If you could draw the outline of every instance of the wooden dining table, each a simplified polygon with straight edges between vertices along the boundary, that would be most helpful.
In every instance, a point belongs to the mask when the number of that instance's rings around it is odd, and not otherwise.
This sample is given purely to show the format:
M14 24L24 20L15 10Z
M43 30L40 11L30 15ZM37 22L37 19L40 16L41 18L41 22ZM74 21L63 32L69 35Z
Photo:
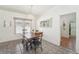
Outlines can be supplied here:
M31 37L30 38L26 38L26 44L25 42L26 48L26 50L28 50L29 46L31 50L33 48L32 45L34 45L34 51L36 52L36 50L40 43L41 45L42 41L43 32L33 32Z

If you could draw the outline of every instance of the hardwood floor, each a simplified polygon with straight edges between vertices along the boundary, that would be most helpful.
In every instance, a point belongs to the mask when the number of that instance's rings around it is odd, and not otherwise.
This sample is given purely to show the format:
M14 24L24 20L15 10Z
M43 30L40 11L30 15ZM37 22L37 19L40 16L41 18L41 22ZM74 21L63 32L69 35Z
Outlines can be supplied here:
M23 45L21 44L21 40L13 40L15 41L3 42L5 43L0 43L0 54L34 54L36 53L32 50L26 51L24 47L23 49ZM73 51L62 47L57 46L44 40L43 41L43 45L42 43L43 47L43 51L42 51L39 49L37 49L37 54L73 54L77 53Z
M69 45L70 39L65 37L62 37L61 40L61 46L67 48Z
M75 51L76 42L76 38L72 36L68 38L64 37L61 37L61 46L67 48L71 49Z

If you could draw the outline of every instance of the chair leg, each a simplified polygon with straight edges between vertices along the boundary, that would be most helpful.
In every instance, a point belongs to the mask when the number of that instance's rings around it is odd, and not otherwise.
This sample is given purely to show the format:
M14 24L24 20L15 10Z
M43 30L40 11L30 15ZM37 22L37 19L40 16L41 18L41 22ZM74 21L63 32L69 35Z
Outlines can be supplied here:
M41 51L43 51L42 44L41 42Z
M36 55L37 49L36 44L35 46L34 44L34 49Z
M36 53L36 46L35 49L34 48L35 51L35 55Z
M43 48L41 46L41 51L43 51Z
M28 46L26 46L26 51L28 51Z
M26 51L28 51L28 43L26 43Z

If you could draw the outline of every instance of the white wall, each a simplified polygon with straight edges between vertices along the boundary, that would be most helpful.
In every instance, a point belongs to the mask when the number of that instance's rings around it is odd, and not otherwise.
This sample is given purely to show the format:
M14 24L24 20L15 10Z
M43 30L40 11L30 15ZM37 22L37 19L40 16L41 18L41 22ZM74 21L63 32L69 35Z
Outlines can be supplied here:
M14 12L4 11L6 10L0 10L0 42L2 42L12 40L21 38L21 36L15 34L14 31L15 30L14 25L14 21L13 17L18 17L22 18L29 19L29 17L27 17L27 15ZM33 19L32 24L33 22L32 26L36 25L34 23L35 21L34 20L36 19L32 18ZM5 19L6 23L6 27L3 27L4 21ZM11 22L11 28L10 25L10 20Z
M44 33L44 39L54 44L59 45L60 45L60 35L61 37L60 32L60 15L68 14L69 13L76 12L76 49L78 53L79 51L79 35L78 37L79 33L79 6L54 6L56 7L52 8L40 17L37 21L37 29L42 30ZM54 18L52 20L52 28L43 28L39 27L40 25L40 21L48 19L50 17Z

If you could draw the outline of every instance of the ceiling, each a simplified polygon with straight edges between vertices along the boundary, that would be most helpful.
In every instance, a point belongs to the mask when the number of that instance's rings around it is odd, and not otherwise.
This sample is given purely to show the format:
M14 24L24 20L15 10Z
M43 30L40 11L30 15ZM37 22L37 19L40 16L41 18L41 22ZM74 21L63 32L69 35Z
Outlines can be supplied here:
M35 17L39 17L45 12L51 8L55 6L53 5L0 5L0 9L4 9L5 10L17 12L26 14L30 14L31 12L31 14L37 16Z

